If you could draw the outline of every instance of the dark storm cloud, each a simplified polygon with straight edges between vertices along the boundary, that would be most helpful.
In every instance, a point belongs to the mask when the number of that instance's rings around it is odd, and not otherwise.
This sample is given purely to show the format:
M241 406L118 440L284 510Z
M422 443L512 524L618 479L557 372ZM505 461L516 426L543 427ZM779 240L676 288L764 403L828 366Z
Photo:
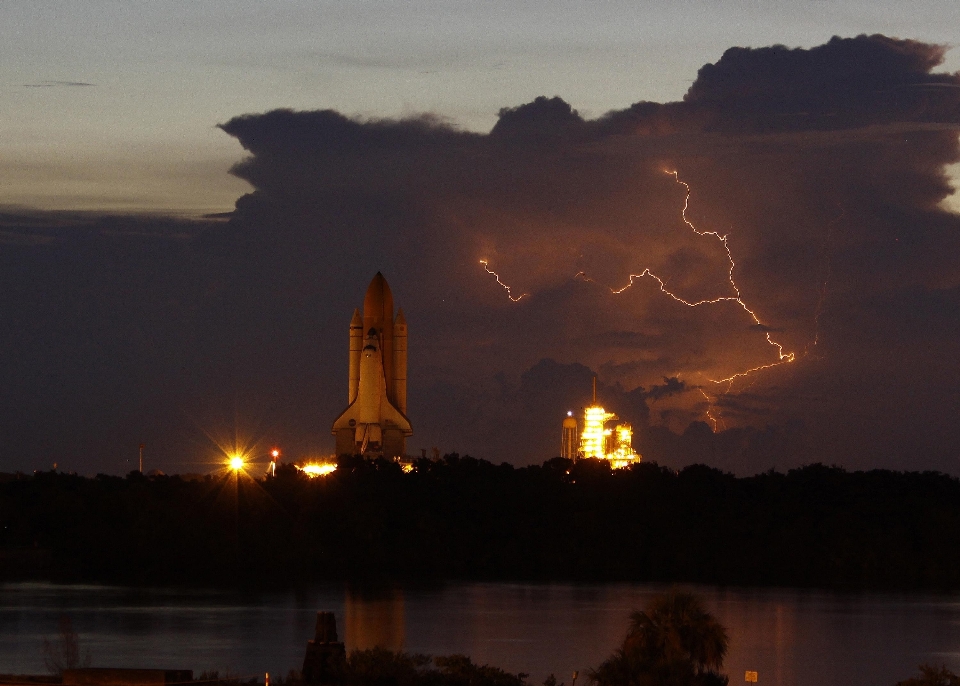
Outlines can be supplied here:
M704 66L684 99L685 103L710 110L713 115L708 125L724 128L749 125L752 130L766 129L861 127L868 124L904 121L951 121L957 114L955 101L921 101L901 88L950 84L955 80L949 75L931 75L930 70L943 62L944 47L877 36L861 36L847 40L835 38L826 44L809 50L792 50L779 46L757 50L734 48L727 51L718 63Z
M664 377L663 384L652 386L645 396L655 400L681 393L687 390L687 384L675 377L670 378Z
M459 387L464 399L433 406L428 393L417 398L427 437L432 415L446 425L505 426L527 406L551 415L562 407L547 407L522 372L542 356L583 364L625 388L652 388L642 399L677 432L712 406L724 427L803 417L816 438L836 433L844 410L862 411L877 377L898 377L876 399L889 411L909 396L932 422L945 422L949 411L904 387L919 375L943 384L935 353L919 334L908 361L889 358L887 322L907 315L898 303L877 312L871 305L912 287L925 294L957 283L958 222L937 205L950 192L943 166L959 160L960 100L958 76L931 72L943 59L943 47L879 36L859 36L808 49L729 49L717 63L704 66L682 103L643 103L587 121L558 96L503 109L491 134L478 137L432 119L362 122L331 112L276 112L233 119L223 127L254 155L234 171L258 189L238 206L238 219L255 230L284 233L299 245L311 234L331 262L323 267L362 282L371 262L392 268L414 316L434 342L419 375ZM723 244L697 235L681 222L684 188L663 170L676 170L692 189L688 216L699 229L727 235L743 300L762 320L758 325L732 302L689 308L664 295L649 277L617 296L610 294L647 268L662 278L667 288L689 302L733 296ZM521 458L550 451L549 423L528 438L518 429L463 441L456 447L504 455L520 446ZM880 448L849 426L850 441L812 440L810 459L898 459L897 448ZM728 384L710 382L778 359L767 334L800 359L791 366ZM521 377L515 396L484 388L485 379L496 370ZM484 258L516 295L529 294L512 304L501 287L476 264ZM661 377L707 392L656 394ZM960 442L935 449L943 461ZM748 385L760 399L736 400ZM901 377L899 364L914 369Z
M411 326L410 414L416 430L409 449L433 446L526 464L556 454L561 416L590 402L592 373L599 371L598 398L637 430L638 446L647 458L675 465L700 460L742 472L813 461L959 470L960 434L953 422L960 381L955 318L960 302L960 220L938 205L951 190L943 167L960 159L960 76L934 73L944 48L880 36L859 36L806 50L734 48L702 69L682 103L641 103L588 121L557 96L503 109L490 134L467 133L440 119L358 120L333 111L278 111L237 117L221 125L251 154L232 171L256 189L239 200L229 225L197 232L195 239L153 244L128 264L119 245L147 245L131 223L121 241L92 261L87 278L108 290L127 286L102 274L149 267L162 285L141 291L121 307L145 356L170 343L178 352L175 390L188 406L243 404L281 439L304 448L328 445L329 423L345 402L347 322L373 272L384 271ZM768 335L797 361L726 382L719 380L778 360ZM760 325L735 300L726 248L731 251L738 290ZM131 308L139 297L164 314L154 319ZM496 272L521 300L514 303L480 261ZM684 223L685 183L690 187L688 218L704 236ZM728 298L692 308L667 295L662 288L690 303ZM155 369L143 378L162 388L164 375ZM128 323L109 320L103 337ZM98 246L116 239L100 232Z
M0 433L5 444L1 470L48 468L56 461L63 470L125 472L134 467L138 443L148 444L147 455L185 468L209 447L196 445L202 390L209 379L223 385L230 380L210 373L220 365L224 326L218 315L231 274L227 224L221 221L192 221L167 217L99 215L79 212L7 212L0 215L0 230L6 239L0 245L0 322L0 349L4 349L4 362L0 369Z
M876 35L849 39L833 38L827 44L810 49L790 49L782 45L758 49L731 47L717 63L705 65L681 102L661 106L646 102L606 116L611 125L625 126L662 117L670 120L669 129L684 125L706 130L749 133L800 130L834 130L904 122L956 122L958 113L956 96L931 94L934 89L957 87L957 75L930 73L943 59L946 47Z
M576 342L587 345L606 347L629 348L646 350L658 347L661 337L649 335L636 331L610 330L587 334Z

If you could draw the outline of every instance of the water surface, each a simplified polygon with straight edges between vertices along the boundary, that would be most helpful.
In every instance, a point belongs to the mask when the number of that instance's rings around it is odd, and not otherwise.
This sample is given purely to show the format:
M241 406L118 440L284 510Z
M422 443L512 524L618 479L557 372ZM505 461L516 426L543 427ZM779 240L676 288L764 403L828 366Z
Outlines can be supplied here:
M322 586L303 592L249 593L26 583L0 585L0 673L44 673L43 639L55 639L59 616L69 616L95 666L176 668L225 671L242 676L281 674L301 667L306 641L312 637L317 610L333 610L348 649L377 645L436 655L459 653L513 672L526 672L537 685L551 672L568 685L572 671L596 666L620 643L632 612L664 587L649 585L599 585L449 584L438 588L350 591L341 586ZM929 662L960 672L960 596L847 594L792 590L756 590L686 587L704 596L708 607L728 629L731 649L725 666L732 684L743 683L744 670L758 670L761 684L844 686L851 684L890 685L915 673L917 664Z

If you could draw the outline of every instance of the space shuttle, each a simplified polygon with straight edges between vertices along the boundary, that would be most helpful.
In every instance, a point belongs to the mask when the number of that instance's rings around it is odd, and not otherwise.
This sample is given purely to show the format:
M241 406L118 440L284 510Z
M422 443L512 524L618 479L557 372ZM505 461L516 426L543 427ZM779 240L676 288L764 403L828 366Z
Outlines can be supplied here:
M405 456L405 439L412 434L411 424L406 416L407 394L407 325L401 308L394 320L392 292L384 277L379 271L370 283L365 296L362 317L359 310L354 311L349 330L349 405L333 423L332 432L336 439L336 455L360 455L395 459Z

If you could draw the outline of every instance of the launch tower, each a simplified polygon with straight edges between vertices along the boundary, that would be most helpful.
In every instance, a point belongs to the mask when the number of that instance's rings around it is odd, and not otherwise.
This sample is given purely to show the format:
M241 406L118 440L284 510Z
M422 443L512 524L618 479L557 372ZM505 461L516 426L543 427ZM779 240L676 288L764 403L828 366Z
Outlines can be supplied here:
M577 457L607 459L613 469L625 467L641 461L642 457L632 449L632 426L626 423L619 423L613 429L607 428L607 423L618 419L614 413L607 412L596 400L596 377L593 381L593 403L584 409L583 427L580 439ZM571 449L568 443L571 429L575 432L577 425L570 412L563 422L563 437L562 454L565 458Z

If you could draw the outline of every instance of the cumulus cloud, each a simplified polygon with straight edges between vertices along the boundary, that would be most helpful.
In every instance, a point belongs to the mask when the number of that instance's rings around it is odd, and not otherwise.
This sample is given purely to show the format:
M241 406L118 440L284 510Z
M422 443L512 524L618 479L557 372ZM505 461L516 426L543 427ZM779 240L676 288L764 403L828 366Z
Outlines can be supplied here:
M859 377L877 379L884 322L905 314L896 308L864 314L908 288L923 293L957 286L958 222L938 205L951 190L943 167L960 159L957 137L960 123L960 76L932 72L944 55L944 47L876 35L833 40L812 49L730 48L717 63L704 66L682 103L642 103L588 121L558 96L504 109L489 135L470 134L430 118L360 121L332 112L273 112L236 118L221 126L253 154L233 171L258 189L238 204L237 222L282 242L313 240L319 271L362 282L365 272L381 267L408 299L407 314L436 343L421 370L420 412L427 426L436 412L427 389L431 383L459 386L463 394L497 370L518 376L542 357L583 364L626 388L650 387L663 377L681 380L683 401L658 410L675 431L709 413L731 427L815 415L812 431L828 431L817 423L848 406L859 409L864 401ZM527 401L490 400L482 408L495 423ZM715 381L780 361L779 350L794 355L796 362L719 385ZM818 369L856 370L857 381L839 389ZM478 264L481 259L524 300L515 304ZM479 452L505 454L515 439L475 446ZM919 337L910 366L933 366ZM526 454L548 451L549 440L536 437L523 446ZM828 459L839 448L817 442L812 459ZM747 386L764 400L730 403ZM891 410L902 392L895 383L887 396ZM798 386L816 402L796 403ZM465 399L458 411L475 413L478 408ZM855 312L860 321L856 332L845 326Z

